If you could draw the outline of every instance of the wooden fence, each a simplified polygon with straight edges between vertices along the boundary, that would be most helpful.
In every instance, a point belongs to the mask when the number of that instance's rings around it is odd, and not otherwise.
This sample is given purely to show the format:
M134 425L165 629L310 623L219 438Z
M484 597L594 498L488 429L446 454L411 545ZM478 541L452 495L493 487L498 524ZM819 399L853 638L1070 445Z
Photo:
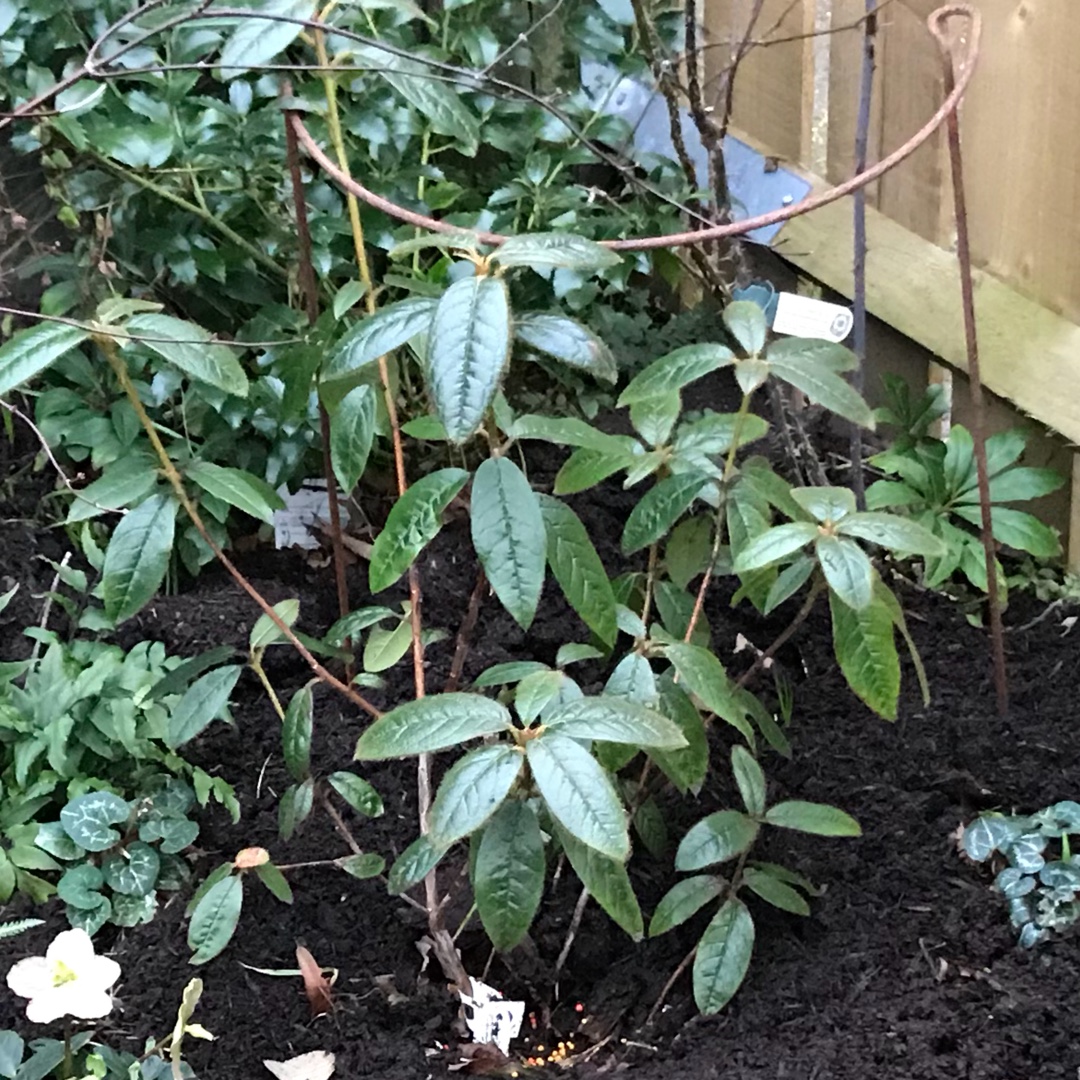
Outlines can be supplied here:
M984 383L1020 411L1059 433L1069 443L1072 472L1069 560L1080 569L1080 454L1073 452L1080 441L1080 63L1075 59L1080 5L1069 0L975 0L984 19L981 60L961 113L965 178L973 255L977 266L976 299ZM746 54L735 83L733 133L811 179L817 189L850 177L852 170L865 0L765 0L750 37L765 43ZM956 369L966 365L946 141L943 131L868 191L868 308L878 317ZM942 0L879 0L876 79L870 135L871 161L896 148L927 121L943 98L940 59L925 20ZM797 267L845 295L851 296L852 206L849 199L786 225L776 250ZM756 0L706 0L707 71L715 79L730 61L730 42L743 41Z

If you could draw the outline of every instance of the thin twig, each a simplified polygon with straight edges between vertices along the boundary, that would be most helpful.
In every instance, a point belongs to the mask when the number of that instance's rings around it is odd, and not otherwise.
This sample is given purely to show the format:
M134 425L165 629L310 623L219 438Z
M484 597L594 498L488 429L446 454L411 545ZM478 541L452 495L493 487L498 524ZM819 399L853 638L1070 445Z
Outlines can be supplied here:
M767 664L793 635L811 613L818 597L824 589L824 582L818 581L813 586L790 624L784 629L764 652L759 653L750 668L740 676L736 683L737 687L742 688Z
M67 551L64 555L54 575L50 588L46 594L38 627L43 631L46 629L56 593L60 583L63 571L67 566L71 558L71 552ZM40 638L36 638L32 650L30 660L31 667L36 664L39 656L42 642Z
M576 903L565 940L554 967L554 977L556 981L568 957L581 922L590 895L587 888L583 888Z
M448 693L455 691L458 687L470 647L470 640L476 624L484 597L488 588L488 582L484 570L480 568L477 575L477 580L471 595L466 612L458 631L451 667L443 692Z
M971 433L977 470L979 499L981 511L981 537L985 557L995 685L998 713L1003 717L1007 714L1009 697L1005 657L1001 606L998 587L996 549L993 531L985 430L985 402L981 380L968 223L958 114L953 112L948 115L946 127L953 184L956 232L956 247L960 272L968 373L972 407ZM957 38L949 33L948 22L954 15L968 18L973 40L978 41L980 14L970 4L954 4L936 11L927 22L940 48L945 91L948 96L970 70L971 59L958 75Z
M699 945L695 944L691 950L684 958L666 982L650 1011L643 1026L647 1027L652 1023L663 1004L667 996L689 965L693 962Z

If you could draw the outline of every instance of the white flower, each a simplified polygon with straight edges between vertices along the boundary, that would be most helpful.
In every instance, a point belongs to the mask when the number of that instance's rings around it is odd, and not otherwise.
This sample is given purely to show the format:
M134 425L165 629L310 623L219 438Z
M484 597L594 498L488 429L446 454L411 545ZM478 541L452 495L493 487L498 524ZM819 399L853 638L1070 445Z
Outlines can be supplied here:
M27 1008L27 1017L32 1022L45 1024L69 1015L80 1019L93 1019L106 1016L112 1010L113 1000L109 991L121 974L120 964L109 958L96 955L90 936L82 929L71 929L58 934L49 946L44 957L32 957L19 961L8 972L7 985L18 996L30 999Z

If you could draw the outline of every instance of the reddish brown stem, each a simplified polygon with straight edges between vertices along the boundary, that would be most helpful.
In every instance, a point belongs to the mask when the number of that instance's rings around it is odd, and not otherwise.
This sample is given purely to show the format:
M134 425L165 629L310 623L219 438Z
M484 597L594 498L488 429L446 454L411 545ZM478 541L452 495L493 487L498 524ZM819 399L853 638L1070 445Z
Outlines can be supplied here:
M740 676L736 683L738 687L743 688L776 654L809 616L824 586L823 582L818 581L811 589L792 621L777 637L765 651L759 654L749 669Z
M985 429L985 400L981 380L967 211L958 114L950 112L946 123L954 197L957 257L960 269L962 301L972 413L971 431L977 472L981 522L981 538L985 556L995 687L999 715L1004 716L1008 709L1008 689L1001 608L996 567L996 546L994 542ZM952 17L961 16L977 22L977 15L969 4L956 4L937 10L927 22L940 47L946 95L952 95L958 82L957 37L949 33L948 22ZM969 72L961 67L960 80Z
M480 569L468 606L457 635L455 649L450 671L444 689L444 693L454 692L458 687L470 646L471 637L478 619L482 603L488 587L487 579L483 569Z

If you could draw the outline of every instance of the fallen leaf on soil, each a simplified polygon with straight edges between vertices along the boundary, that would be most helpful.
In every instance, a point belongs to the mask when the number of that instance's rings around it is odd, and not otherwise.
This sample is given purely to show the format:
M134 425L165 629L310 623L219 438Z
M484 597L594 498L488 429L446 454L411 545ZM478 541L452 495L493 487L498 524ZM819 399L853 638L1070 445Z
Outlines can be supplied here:
M320 1050L303 1054L285 1061L264 1060L263 1065L279 1080L327 1080L333 1075L335 1067L335 1058L332 1053Z
M305 946L298 945L296 949L296 957L313 1018L332 1012L332 994L331 987L311 953Z

